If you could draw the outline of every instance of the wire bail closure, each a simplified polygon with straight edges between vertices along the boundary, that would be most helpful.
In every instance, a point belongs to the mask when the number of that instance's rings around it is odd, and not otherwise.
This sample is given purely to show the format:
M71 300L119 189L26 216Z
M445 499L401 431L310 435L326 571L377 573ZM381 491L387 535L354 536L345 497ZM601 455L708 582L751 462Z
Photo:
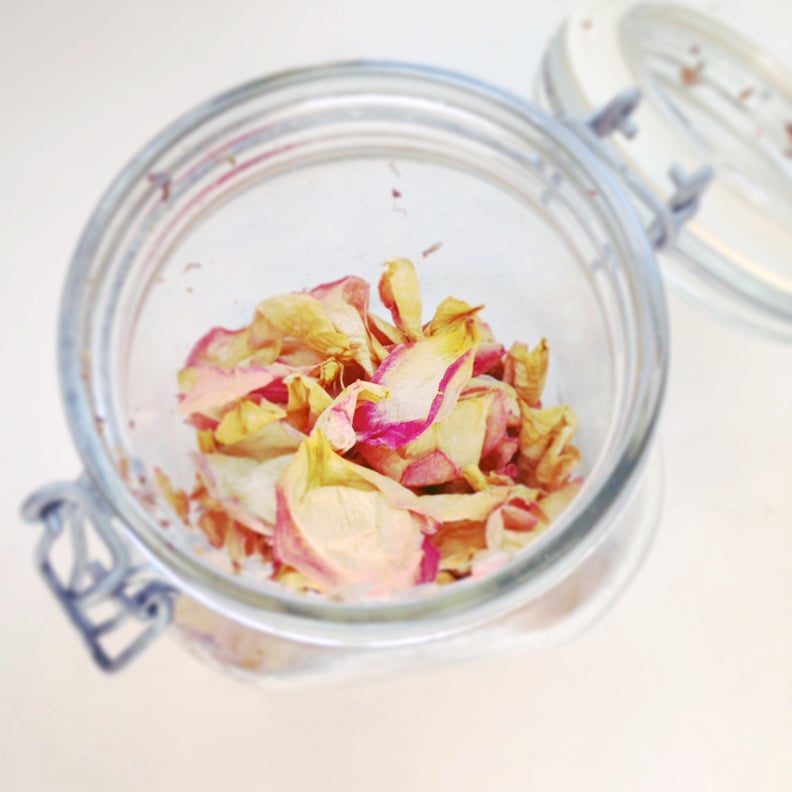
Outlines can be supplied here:
M674 245L684 224L698 212L701 197L713 178L714 172L711 167L705 166L689 175L679 163L671 163L668 173L675 190L665 203L654 194L611 149L603 144L603 139L619 131L630 140L638 134L639 128L633 116L642 98L642 92L635 86L621 92L605 105L583 120L566 120L566 124L589 148L600 159L619 175L628 188L649 211L654 216L646 228L646 234L653 247L659 251L668 249Z
M160 635L171 621L178 590L152 577L146 567L133 565L125 543L111 523L111 516L99 506L100 498L84 475L75 482L56 483L42 488L27 499L22 508L22 515L29 523L42 522L45 530L36 550L36 564L50 589L84 639L96 664L107 673L122 669ZM71 569L67 576L59 574L53 561L54 550L68 534L71 540ZM111 651L107 644L114 633L114 643L120 642L119 630L131 620L137 623L137 634L121 643L122 648ZM88 546L97 540L101 548L100 553ZM100 605L105 614L110 610L112 615L97 615ZM98 557L109 557L109 562Z

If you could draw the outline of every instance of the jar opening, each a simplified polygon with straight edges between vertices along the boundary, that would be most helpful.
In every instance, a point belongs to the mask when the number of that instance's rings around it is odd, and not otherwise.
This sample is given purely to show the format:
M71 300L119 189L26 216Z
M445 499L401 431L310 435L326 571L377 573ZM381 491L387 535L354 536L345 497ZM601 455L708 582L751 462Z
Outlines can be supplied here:
M413 640L419 635L467 625L537 596L573 569L608 531L607 518L629 492L653 431L663 390L667 350L664 304L650 249L633 210L609 175L568 131L528 105L463 77L397 64L348 64L292 73L255 83L216 99L176 123L135 159L102 200L78 248L64 295L61 346L62 376L70 423L89 470L144 552L198 599L235 619L270 630L310 635L317 640L347 640L352 628L367 640ZM209 565L198 535L160 521L167 518L151 482L154 465L187 477L186 440L190 435L175 415L175 376L191 343L211 324L235 325L262 298L356 273L370 280L384 258L406 254L422 260L421 275L430 303L452 292L492 306L497 332L508 341L547 334L558 361L552 389L579 410L589 465L587 488L566 517L509 566L488 578L399 602L352 605L292 595L255 581L255 573L236 575ZM393 209L394 180L401 195L410 197L405 213ZM442 240L442 254L423 257L420 251ZM538 240L553 255L537 261Z

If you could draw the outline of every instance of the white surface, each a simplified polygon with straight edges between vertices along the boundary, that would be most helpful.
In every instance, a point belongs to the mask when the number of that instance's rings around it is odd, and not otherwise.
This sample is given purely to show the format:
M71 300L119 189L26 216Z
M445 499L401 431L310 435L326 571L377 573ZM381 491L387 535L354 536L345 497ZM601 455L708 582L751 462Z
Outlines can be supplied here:
M6 527L0 542L0 652L0 790L524 790L792 790L792 349L745 337L672 299L674 358L663 431L667 467L667 502L659 539L636 582L605 620L576 642L544 655L487 662L322 691L270 694L243 687L202 667L169 641L161 641L121 676L108 678L95 670L66 620L33 571L31 556L38 529L22 524L16 512L23 495L45 481L73 476L80 468L62 417L54 364L55 315L63 276L78 233L101 192L131 153L177 114L225 87L276 68L339 57L386 56L443 64L527 94L542 44L573 1L401 2L130 2L5 0L0 8L0 133L2 169L0 256L5 283L0 291L5 452L0 487ZM792 18L777 2L774 23L767 26L770 2L761 16L778 45Z

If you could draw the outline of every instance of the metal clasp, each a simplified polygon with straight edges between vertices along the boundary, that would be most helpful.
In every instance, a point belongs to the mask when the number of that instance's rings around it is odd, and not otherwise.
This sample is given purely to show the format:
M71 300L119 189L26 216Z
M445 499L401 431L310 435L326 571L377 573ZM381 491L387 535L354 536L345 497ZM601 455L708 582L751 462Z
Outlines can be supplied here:
M646 229L647 236L656 250L668 249L674 244L682 227L698 210L701 196L713 178L714 172L711 167L706 166L689 175L677 162L669 167L669 176L675 188L667 203L663 203L632 171L615 153L602 143L602 139L618 131L630 139L639 133L633 115L643 96L638 88L630 88L620 93L604 106L581 121L566 121L567 126L603 161L618 174L633 194L649 211L653 217Z
M105 672L120 670L151 643L171 622L177 590L151 577L145 568L133 566L126 546L111 523L111 515L100 506L100 497L85 477L76 482L50 485L33 494L23 505L23 517L30 522L43 522L45 531L36 549L36 564L49 587L83 637L95 661ZM58 573L53 558L55 547L68 535L71 540L71 570L66 577ZM139 625L138 630L116 650L111 651L107 645L114 633L118 642L119 631L131 618ZM100 607L106 615L97 615Z

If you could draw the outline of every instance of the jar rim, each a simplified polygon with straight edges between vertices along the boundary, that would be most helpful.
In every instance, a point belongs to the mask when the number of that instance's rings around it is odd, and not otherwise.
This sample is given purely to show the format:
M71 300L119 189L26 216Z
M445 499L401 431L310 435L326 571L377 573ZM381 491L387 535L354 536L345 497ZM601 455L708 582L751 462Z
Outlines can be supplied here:
M237 621L289 637L321 643L371 645L409 642L469 627L509 611L541 593L574 569L604 535L607 520L629 494L641 467L657 423L665 387L669 338L663 289L652 250L641 223L618 181L568 128L523 99L469 77L433 67L386 61L351 61L295 69L249 82L211 99L179 118L145 146L116 178L100 200L79 241L64 288L59 325L59 366L61 387L71 431L89 474L145 555L185 592ZM447 587L428 596L389 602L341 603L294 594L284 588L283 593L266 592L213 570L160 535L150 523L152 518L142 511L110 457L95 424L84 374L83 337L93 308L85 287L105 232L120 211L133 186L146 178L159 158L193 130L251 99L291 87L345 77L377 79L400 78L447 88L510 112L516 121L542 131L578 163L601 192L601 199L622 222L620 230L632 255L634 285L642 310L635 312L641 353L651 363L638 372L632 395L630 419L617 458L605 480L586 505L572 517L552 536L540 536L534 543L545 541L541 554L515 558L507 566L481 579Z

